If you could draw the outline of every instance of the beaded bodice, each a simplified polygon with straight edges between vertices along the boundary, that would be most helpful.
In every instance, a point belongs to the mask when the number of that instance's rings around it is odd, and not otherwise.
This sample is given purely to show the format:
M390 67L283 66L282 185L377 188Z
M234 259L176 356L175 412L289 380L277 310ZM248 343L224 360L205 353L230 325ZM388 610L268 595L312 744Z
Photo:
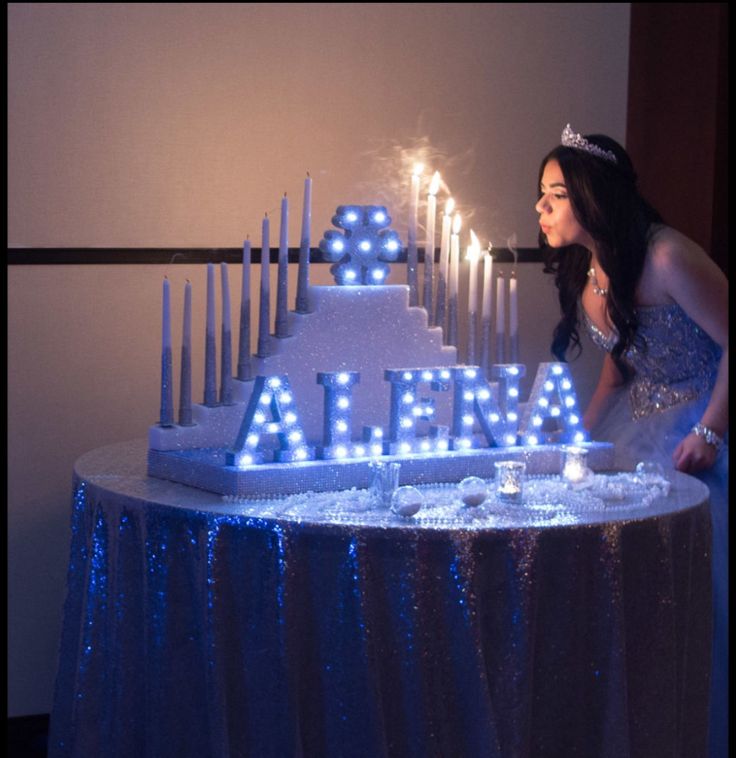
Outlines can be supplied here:
M635 345L629 348L623 357L634 373L629 386L629 394L634 418L641 418L694 399L711 390L716 378L721 349L677 304L637 307L639 323ZM617 334L605 335L592 322L582 307L587 331L594 343L609 353L617 342Z

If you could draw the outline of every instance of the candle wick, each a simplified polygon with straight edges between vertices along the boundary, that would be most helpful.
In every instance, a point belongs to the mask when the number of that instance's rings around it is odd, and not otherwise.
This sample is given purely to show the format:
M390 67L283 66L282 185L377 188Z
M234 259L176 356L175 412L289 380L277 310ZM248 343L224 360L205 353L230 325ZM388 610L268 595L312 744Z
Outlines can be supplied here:
M310 172L308 171L307 170L306 175L309 179L310 177Z

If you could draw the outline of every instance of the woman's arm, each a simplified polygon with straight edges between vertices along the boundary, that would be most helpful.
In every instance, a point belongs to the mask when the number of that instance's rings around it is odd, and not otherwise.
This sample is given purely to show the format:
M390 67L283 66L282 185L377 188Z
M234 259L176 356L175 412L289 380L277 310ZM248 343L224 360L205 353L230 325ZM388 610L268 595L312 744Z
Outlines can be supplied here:
M652 246L652 271L669 298L675 301L723 350L716 381L709 402L699 422L723 438L728 428L728 281L716 265L699 246L674 230L666 229L662 234L658 235ZM715 462L717 451L715 447L707 443L703 437L691 432L679 443L672 456L677 470L692 472L708 468Z
M610 354L606 353L597 385L583 417L583 425L586 430L590 431L594 429L604 416L615 396L615 392L623 383L623 379Z

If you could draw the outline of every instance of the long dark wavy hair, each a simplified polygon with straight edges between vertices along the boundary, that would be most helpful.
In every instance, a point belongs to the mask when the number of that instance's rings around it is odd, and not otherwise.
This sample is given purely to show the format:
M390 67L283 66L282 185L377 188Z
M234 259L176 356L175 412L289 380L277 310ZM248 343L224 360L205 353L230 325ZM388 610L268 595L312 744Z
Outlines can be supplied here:
M621 356L635 343L638 324L634 302L636 288L642 273L653 225L662 222L661 216L639 193L636 174L628 154L617 142L606 135L585 135L585 140L615 154L616 162L601 158L579 149L562 146L555 147L541 162L538 188L546 165L552 159L560 165L575 218L594 240L600 264L609 278L607 305L608 314L619 335L611 356L626 381L632 373ZM554 330L551 351L558 360L565 361L568 349L576 349L575 358L582 350L579 333L579 300L584 289L592 254L582 246L576 245L554 248L548 246L544 235L540 231L539 242L545 263L544 272L554 274L562 316Z

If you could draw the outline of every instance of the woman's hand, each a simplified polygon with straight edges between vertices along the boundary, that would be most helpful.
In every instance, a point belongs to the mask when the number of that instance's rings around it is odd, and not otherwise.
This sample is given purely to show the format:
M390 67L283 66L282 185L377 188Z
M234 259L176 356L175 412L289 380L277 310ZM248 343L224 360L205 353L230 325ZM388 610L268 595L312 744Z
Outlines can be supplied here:
M718 450L712 445L706 442L704 438L691 432L678 444L673 453L673 460L676 470L686 473L693 473L708 469L714 465Z

